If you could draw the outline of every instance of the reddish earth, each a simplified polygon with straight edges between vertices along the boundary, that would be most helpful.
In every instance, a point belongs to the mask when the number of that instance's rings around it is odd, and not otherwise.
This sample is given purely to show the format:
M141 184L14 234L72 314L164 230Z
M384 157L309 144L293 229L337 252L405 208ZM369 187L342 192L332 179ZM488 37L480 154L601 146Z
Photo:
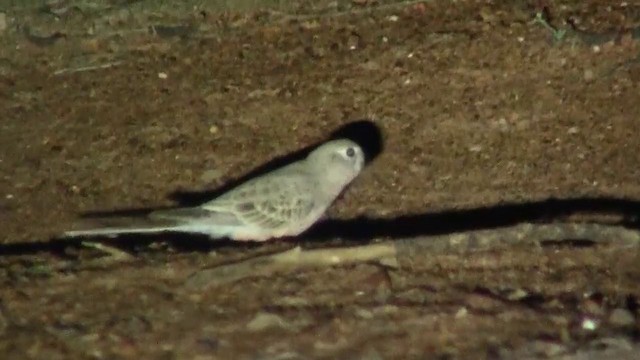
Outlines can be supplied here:
M170 192L215 189L273 158L319 142L341 126L368 118L383 133L384 149L330 211L330 218L382 218L500 207L514 203L537 207L535 220L586 219L614 224L634 222L640 203L640 137L639 46L633 31L640 23L640 6L612 1L555 1L547 10L555 27L568 27L562 19L573 19L580 30L554 43L551 31L532 21L541 6L525 1L414 2L391 5L385 1L355 1L344 3L316 2L273 10L224 11L213 8L176 7L113 1L101 8L92 3L56 8L6 8L0 19L0 258L0 352L3 358L149 358L158 359L439 358L634 357L639 332L640 266L638 248L603 244L593 246L524 244L483 250L439 252L410 267L391 268L370 262L254 276L208 289L183 290L184 278L199 269L289 248L296 243L311 247L309 237L257 246L177 243L162 236L124 244L134 260L93 265L100 252L77 243L54 239L84 211L171 205ZM539 204L547 199L583 199L586 207L558 208ZM471 212L464 218L478 226L498 222L503 210L478 219ZM345 240L330 239L317 247L343 245Z

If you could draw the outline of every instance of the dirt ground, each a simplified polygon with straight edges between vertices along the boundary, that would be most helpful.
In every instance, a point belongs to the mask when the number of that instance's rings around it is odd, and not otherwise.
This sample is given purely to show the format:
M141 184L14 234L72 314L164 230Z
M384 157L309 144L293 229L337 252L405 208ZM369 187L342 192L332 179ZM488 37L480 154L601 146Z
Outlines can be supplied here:
M526 222L582 221L635 228L640 210L640 88L639 5L617 1L550 1L473 1L392 2L375 0L287 2L250 2L71 1L35 2L0 6L0 355L6 359L221 359L561 358L565 359L634 358L640 353L640 255L637 245L582 240L542 242L526 238L477 249L447 247L398 264L370 261L280 269L200 288L183 286L197 271L293 248L333 249L356 244L391 244L415 237ZM365 118L382 133L384 148L330 210L331 223L298 238L258 245L212 244L197 238L160 236L101 242L107 249L57 238L82 212L172 205L171 192L213 190L272 159L322 141L339 128ZM533 20L542 13L556 32ZM563 34L569 18L577 28Z

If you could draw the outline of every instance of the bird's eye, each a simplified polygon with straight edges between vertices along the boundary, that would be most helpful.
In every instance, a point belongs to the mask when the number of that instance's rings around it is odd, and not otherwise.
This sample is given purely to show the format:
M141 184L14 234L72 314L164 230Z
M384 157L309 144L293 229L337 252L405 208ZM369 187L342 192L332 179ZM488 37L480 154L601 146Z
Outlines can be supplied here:
M351 147L349 147L346 151L346 155L349 157L353 157L355 154L355 150Z

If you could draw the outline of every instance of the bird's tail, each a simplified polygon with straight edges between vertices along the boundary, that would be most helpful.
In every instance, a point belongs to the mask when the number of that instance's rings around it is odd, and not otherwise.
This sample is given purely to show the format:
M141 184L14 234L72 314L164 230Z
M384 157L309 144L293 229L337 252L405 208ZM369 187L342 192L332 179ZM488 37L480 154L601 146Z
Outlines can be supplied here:
M63 237L90 237L97 236L114 237L125 234L132 234L157 233L175 231L181 231L184 224L179 221L170 219L161 219L145 217L124 217L116 218L106 217L104 218L91 218L84 221L80 228L76 230L71 230L64 233Z

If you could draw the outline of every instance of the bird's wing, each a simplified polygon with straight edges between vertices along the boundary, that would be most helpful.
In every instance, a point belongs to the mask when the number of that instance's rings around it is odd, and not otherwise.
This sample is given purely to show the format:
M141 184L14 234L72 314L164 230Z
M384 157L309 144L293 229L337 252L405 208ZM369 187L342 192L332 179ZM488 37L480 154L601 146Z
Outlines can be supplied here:
M275 229L298 223L307 217L317 205L318 201L315 197L315 186L313 180L306 174L300 172L292 173L282 172L265 176L245 183L216 199L203 205L202 208L211 211L228 212L234 214L248 225L269 229Z
M237 217L234 213L209 210L201 207L188 207L155 211L149 214L149 218L154 219L163 219L176 221L182 223L205 221L213 225L228 226L237 226L242 225L242 220Z

